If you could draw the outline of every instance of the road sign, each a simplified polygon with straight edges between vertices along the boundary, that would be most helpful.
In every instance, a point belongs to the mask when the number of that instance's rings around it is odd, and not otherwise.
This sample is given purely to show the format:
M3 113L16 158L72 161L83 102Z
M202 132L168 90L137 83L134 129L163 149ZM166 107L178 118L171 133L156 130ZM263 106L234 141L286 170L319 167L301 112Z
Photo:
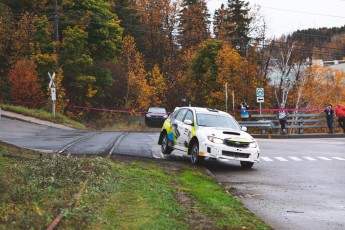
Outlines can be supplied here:
M51 93L52 101L56 101L56 88L52 87L51 89Z
M264 97L257 97L257 103L263 103L264 101Z
M256 96L259 97L264 97L264 88L256 88Z
M55 71L52 76L48 71L48 74L50 78L49 88L53 88L51 87L55 88L54 77L55 79Z

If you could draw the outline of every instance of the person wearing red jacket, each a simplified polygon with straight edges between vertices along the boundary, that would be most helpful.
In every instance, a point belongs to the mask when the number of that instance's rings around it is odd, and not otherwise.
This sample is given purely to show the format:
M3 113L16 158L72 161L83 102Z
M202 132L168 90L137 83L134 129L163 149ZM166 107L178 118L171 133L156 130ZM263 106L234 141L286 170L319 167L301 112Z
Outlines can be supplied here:
M338 119L339 126L342 128L344 133L345 133L345 106L342 106L341 103L338 103L337 107L335 109L335 114L337 115Z

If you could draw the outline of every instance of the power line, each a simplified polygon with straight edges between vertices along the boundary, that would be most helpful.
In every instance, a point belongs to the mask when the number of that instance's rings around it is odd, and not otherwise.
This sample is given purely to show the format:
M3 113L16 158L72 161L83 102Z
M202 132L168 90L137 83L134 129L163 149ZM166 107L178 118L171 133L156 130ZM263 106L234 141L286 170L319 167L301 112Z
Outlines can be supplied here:
M344 19L345 17L343 16L330 15L326 14L313 13L309 12L301 11L292 10L284 9L269 7L261 7L263 8L276 10L280 11L291 12L305 14L312 15L323 16L327 17L342 18Z

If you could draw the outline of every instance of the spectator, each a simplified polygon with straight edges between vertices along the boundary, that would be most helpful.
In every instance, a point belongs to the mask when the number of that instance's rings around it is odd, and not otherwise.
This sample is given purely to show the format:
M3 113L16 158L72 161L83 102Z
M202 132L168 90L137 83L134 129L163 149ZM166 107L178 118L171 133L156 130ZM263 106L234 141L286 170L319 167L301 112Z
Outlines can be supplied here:
M342 103L338 103L337 108L335 110L335 114L337 115L338 119L339 126L342 128L344 133L345 133L345 107L340 104Z
M327 125L329 129L329 133L333 133L333 123L334 109L333 111L332 106L333 105L329 104L324 111L326 114Z
M281 134L285 134L287 133L286 126L286 119L288 115L288 113L286 109L285 108L285 104L283 103L281 103L280 109L278 113L278 117L281 127Z
M240 111L241 119L243 121L248 121L249 119L249 114L248 109L249 107L245 101L243 101L240 105L239 107Z

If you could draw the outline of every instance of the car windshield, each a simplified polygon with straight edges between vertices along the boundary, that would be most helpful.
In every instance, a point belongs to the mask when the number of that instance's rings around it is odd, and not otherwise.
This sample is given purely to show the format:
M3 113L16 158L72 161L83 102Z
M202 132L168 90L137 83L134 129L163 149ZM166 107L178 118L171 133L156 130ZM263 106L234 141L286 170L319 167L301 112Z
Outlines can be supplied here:
M149 108L148 112L150 113L165 114L166 114L166 112L165 108L164 108L153 107Z
M208 114L198 113L197 116L197 123L199 126L214 127L228 128L230 129L241 130L241 129L238 123L233 118L229 116L225 116L217 114Z

